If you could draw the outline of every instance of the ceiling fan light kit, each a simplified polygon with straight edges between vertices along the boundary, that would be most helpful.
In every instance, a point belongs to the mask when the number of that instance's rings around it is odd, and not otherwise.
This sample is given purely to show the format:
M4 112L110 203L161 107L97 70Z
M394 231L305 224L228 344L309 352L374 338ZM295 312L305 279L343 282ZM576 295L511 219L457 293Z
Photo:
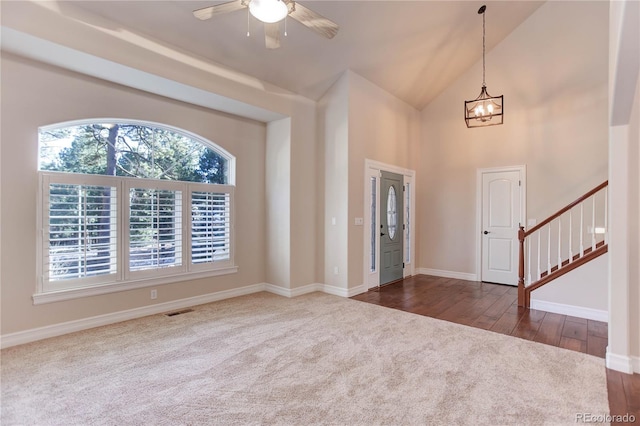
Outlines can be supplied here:
M465 121L468 128L484 127L503 124L503 95L495 97L491 96L486 89L485 74L485 17L486 5L483 5L477 12L483 16L483 52L482 56L483 62L483 81L480 95L476 98L469 101L465 101Z
M248 8L250 14L265 24L265 43L267 48L272 49L280 47L280 22L288 17L292 18L323 37L331 39L338 33L339 26L330 20L292 0L233 0L228 2L199 9L193 11L194 16L201 20L208 20L214 16Z
M287 4L282 0L251 0L249 3L249 10L252 16L265 23L275 23L281 21L290 13Z

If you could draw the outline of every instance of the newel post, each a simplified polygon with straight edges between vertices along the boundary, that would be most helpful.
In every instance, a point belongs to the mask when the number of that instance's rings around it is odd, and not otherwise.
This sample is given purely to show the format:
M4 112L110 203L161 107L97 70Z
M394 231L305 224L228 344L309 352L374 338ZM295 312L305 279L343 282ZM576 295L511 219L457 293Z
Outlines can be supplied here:
M524 249L525 231L523 226L520 226L518 231L519 247L519 268L518 291L518 307L525 307L525 297L524 274L525 269L524 260Z

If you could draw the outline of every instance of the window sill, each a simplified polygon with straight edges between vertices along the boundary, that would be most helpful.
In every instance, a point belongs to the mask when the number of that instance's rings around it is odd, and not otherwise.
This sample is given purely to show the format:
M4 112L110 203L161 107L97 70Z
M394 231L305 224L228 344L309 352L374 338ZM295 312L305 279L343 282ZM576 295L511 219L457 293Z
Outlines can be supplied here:
M40 293L37 293L32 296L34 305L44 304L93 296L118 292L172 283L237 273L239 267L235 266L228 267L215 270L189 273L184 273L177 275L149 278L117 283L111 283L87 287L67 289Z

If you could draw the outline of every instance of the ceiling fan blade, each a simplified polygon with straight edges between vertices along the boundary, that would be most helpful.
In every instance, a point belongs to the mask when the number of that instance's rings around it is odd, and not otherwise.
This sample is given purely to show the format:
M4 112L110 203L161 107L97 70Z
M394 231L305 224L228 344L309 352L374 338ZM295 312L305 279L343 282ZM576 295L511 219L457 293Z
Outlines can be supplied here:
M276 49L280 47L280 30L279 23L264 23L265 33L265 40L266 48L271 49Z
M213 16L226 13L231 12L245 8L247 6L243 0L234 0L227 2L212 6L199 9L192 11L195 17L201 20L207 20L213 17Z
M339 26L330 20L309 9L295 1L294 10L288 15L294 19L323 36L330 39L336 35L339 29Z

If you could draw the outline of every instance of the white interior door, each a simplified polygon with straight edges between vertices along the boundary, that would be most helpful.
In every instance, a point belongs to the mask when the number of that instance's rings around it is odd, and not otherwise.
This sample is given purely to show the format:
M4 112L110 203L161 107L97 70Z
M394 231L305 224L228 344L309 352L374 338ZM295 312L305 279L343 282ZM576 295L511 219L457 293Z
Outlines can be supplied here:
M521 171L506 171L486 172L482 174L482 281L504 284L517 285L518 279L518 231L521 220L522 201L521 196Z

